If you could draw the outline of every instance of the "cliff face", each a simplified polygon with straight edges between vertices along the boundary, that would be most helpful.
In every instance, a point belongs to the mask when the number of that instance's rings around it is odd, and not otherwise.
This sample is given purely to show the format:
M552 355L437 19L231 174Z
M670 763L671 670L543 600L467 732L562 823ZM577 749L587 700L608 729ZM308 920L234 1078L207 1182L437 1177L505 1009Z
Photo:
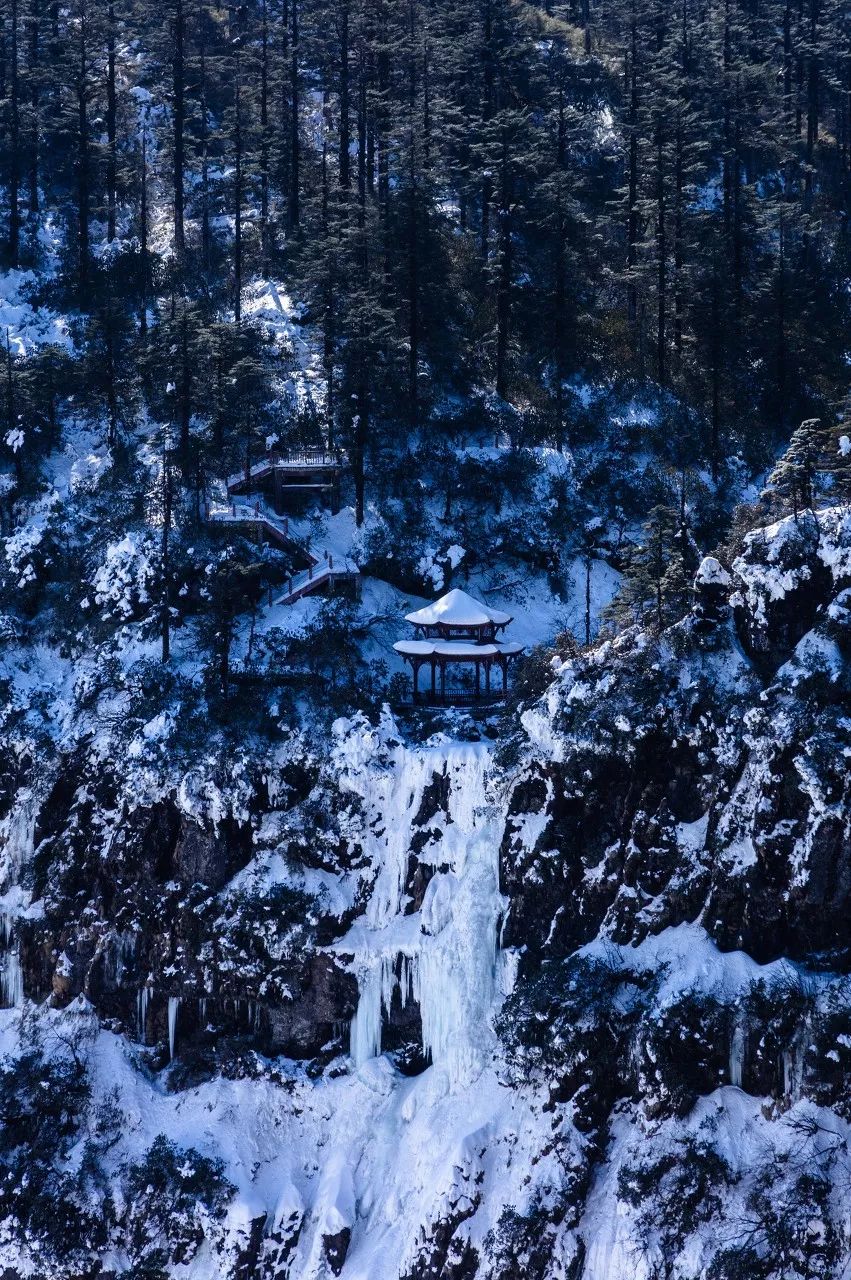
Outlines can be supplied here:
M0 1197L0 1260L16 1274L131 1274L209 1277L578 1277L834 1276L850 1254L844 1209L851 1069L851 723L848 518L839 509L751 534L731 573L703 567L692 613L661 636L632 631L575 657L552 657L544 686L496 725L459 716L440 725L363 716L272 735L263 746L234 735L225 751L180 738L179 721L159 711L139 726L88 712L49 742L11 715L4 731L4 939L0 1152L10 1175Z

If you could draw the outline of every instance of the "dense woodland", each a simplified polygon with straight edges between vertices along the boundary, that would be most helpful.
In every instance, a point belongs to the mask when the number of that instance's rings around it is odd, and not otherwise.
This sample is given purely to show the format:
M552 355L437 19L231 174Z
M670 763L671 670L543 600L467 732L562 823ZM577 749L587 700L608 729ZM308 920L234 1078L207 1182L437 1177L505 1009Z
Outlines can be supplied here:
M734 454L758 470L803 417L834 416L845 394L851 171L851 27L843 0L614 0L535 6L508 0L256 0L227 7L174 0L155 8L125 0L4 0L0 50L0 163L8 201L1 237L7 266L39 269L50 244L61 246L62 268L43 283L45 299L69 312L85 358L73 364L51 347L25 365L7 352L5 452L23 484L55 436L58 407L72 393L77 407L102 416L118 449L141 413L173 426L181 476L197 488L277 429L283 439L340 443L351 449L359 520L372 464L410 439L483 424L521 444L574 444L592 439L597 425L582 390L589 381L648 387L659 407L659 455L670 468L703 468L717 482ZM241 315L241 288L256 275L285 279L322 335L325 383L294 415L275 403L260 337Z

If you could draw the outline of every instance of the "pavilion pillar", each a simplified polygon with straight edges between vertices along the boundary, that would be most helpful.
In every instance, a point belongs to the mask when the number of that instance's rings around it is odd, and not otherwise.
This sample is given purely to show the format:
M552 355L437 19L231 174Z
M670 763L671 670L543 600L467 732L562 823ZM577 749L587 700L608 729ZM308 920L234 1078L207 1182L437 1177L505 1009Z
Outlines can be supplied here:
M435 700L436 696L436 664L433 657L430 664L431 668L431 692L432 700Z
M491 660L485 660L485 680L486 694L490 696L491 688Z
M441 701L445 703L445 660L440 660L440 691Z
M412 663L413 675L413 699L416 703L419 699L419 693L418 680L420 665L417 661Z
M477 659L475 664L476 670L476 698L479 699L481 695L481 683L480 679L481 673L481 665L480 660Z

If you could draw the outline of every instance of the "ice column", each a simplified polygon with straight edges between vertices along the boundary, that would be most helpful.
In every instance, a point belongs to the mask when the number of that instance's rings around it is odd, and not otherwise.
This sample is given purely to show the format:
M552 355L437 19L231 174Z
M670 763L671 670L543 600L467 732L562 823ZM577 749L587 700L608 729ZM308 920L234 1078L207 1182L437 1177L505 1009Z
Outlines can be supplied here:
M23 976L18 945L12 942L13 930L13 917L4 912L0 916L0 938L2 938L3 950L0 960L0 997L3 1007L14 1008L22 1005L24 997Z
M168 1025L169 1057L171 1061L174 1057L177 1025L180 1002L180 997L170 996L168 999Z

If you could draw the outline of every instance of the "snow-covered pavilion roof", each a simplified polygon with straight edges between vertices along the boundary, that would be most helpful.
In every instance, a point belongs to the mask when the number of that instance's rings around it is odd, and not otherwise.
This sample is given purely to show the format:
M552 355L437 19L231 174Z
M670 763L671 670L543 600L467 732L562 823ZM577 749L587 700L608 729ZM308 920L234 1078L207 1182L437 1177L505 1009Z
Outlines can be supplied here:
M451 590L433 603L406 616L406 620L414 625L425 626L443 625L457 627L479 627L491 624L500 626L508 624L511 620L511 615L491 608L475 599L463 590L455 588Z
M523 645L515 642L502 642L498 641L482 644L463 642L434 640L436 641L399 641L394 644L393 649L404 657L417 658L442 657L448 659L481 659L501 656L506 657L516 656L523 652Z

